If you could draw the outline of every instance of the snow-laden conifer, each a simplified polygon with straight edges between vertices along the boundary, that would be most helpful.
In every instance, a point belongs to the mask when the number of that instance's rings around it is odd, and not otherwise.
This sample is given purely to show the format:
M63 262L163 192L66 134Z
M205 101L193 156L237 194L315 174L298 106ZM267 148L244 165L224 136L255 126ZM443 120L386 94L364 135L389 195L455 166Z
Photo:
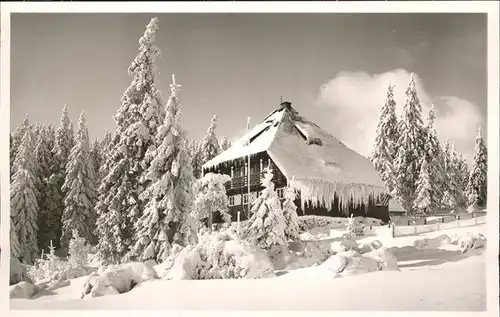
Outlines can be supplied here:
M257 199L253 203L251 210L251 216L246 225L244 232L244 237L250 242L264 249L269 249L275 245L286 245L287 241L285 234L285 219L280 204L279 198L274 188L274 183L272 182L273 174L271 169L267 168L264 178L262 180L262 185L264 188Z
M220 217L224 223L231 223L231 217L228 210L229 201L226 192L225 184L230 180L230 176L223 174L208 173L196 182L195 216L198 221L203 223L206 222L210 231L215 217Z
M222 140L220 148L221 148L221 151L225 151L226 150L230 147L231 147L231 142L228 138L227 136L224 136L223 140Z
M66 178L62 189L66 194L64 201L65 208L62 216L63 228L61 239L61 245L66 248L72 235L73 230L77 230L80 235L87 241L93 241L93 234L96 218L94 213L94 209L97 199L97 193L95 185L94 171L92 162L90 156L90 149L88 132L84 112L82 112L79 119L76 141L75 145L71 151L66 168Z
M30 129L27 129L18 150L14 164L16 169L11 186L10 201L11 209L11 217L13 224L11 230L15 230L18 240L21 253L20 260L27 264L33 264L38 255L38 247L37 238L38 230L37 226L38 208L36 197L35 176L33 172L34 168L34 147L32 143L33 136Z
M435 113L434 105L432 105L428 115L428 119L426 127L426 136L424 148L425 152L423 158L426 162L427 166L427 173L429 180L430 191L432 194L430 197L431 201L426 211L429 214L438 212L441 207L441 200L444 193L444 181L443 177L444 169L444 160L441 146L437 136L437 133L434 127ZM422 173L421 169L420 173Z
M395 108L396 104L394 100L393 86L389 84L385 103L382 107L376 132L376 136L374 145L370 160L386 185L390 193L394 188L395 180L393 164L396 153L398 139L397 120Z
M10 151L11 177L15 172L15 166L14 161L18 151L18 149L26 132L26 130L30 128L30 126L28 114L26 114L23 120L16 128L13 134L12 135L12 142L10 147Z
M191 159L192 157L193 174L196 179L199 179L202 175L203 158L203 154L201 150L201 145L198 141L194 141L193 145Z
M60 247L60 239L62 232L62 213L64 209L64 196L66 194L62 188L66 177L66 166L71 150L74 145L74 138L72 122L69 118L67 107L68 106L64 105L60 121L60 125L57 129L55 133L54 147L52 151L54 156L51 169L52 173L49 182L59 193L52 198L60 200L56 201L53 201L53 210L55 213L54 218L56 221L54 228L55 234L57 238L53 241L56 248Z
M58 238L54 230L54 226L57 222L56 216L58 211L54 209L58 199L60 201L59 190L52 185L49 181L52 172L51 168L54 160L54 156L51 150L51 147L53 140L50 135L51 132L50 127L42 127L39 133L38 144L37 142L35 150L36 166L37 164L36 176L38 180L37 185L39 193L38 205L39 209L37 227L38 225L38 245L41 246L48 245L50 241Z
M462 153L458 153L455 156L455 163L454 163L456 170L456 175L457 193L456 191L457 208L461 211L465 211L468 207L467 187L469 174L469 168L466 160Z
M103 171L107 173L101 182L99 189L99 201L96 207L98 214L97 233L99 237L98 254L103 263L118 263L135 243L133 232L134 226L142 216L144 206L139 197L151 181L144 177L154 156L146 154L155 150L155 135L164 118L163 103L159 89L155 59L161 53L155 43L159 19L153 18L146 27L144 34L139 41L139 52L128 69L129 74L132 78L132 82L126 90L122 99L122 104L115 117L117 127L109 146Z
M430 178L427 160L424 156L419 175L419 178L417 182L417 194L416 198L413 203L414 203L413 209L415 215L421 215L421 216L429 214L430 208L432 208L435 192L432 186Z
M398 123L398 133L399 137L397 145L397 152L394 164L394 169L396 177L395 188L393 191L394 196L399 200L407 212L411 215L413 214L413 202L416 198L417 180L418 180L421 166L421 159L424 155L426 131L423 125L420 102L417 95L415 74L411 74L410 82L405 92L406 96L402 117Z
M283 214L285 221L285 228L284 232L287 240L298 240L300 237L299 232L299 224L297 211L297 207L294 202L296 198L296 192L291 186L287 186L284 195L285 199L283 203Z
M215 114L212 118L211 123L208 129L207 128L207 133L203 140L201 148L203 163L207 162L216 156L220 153L220 149L219 144L215 131L217 127L217 117Z
M482 136L481 131L479 127L477 136L475 142L475 151L473 159L473 163L472 167L470 171L470 175L468 180L467 191L468 202L469 206L485 207L487 203L487 149Z
M19 242L13 221L12 215L11 214L10 221L10 254L11 258L21 259L21 251L20 247Z
M448 139L445 143L443 151L443 164L444 172L443 176L444 182L444 188L441 203L444 210L447 211L455 210L457 207L457 194L459 190L457 181L458 179L457 173L456 158L456 153L453 145Z
M141 217L135 224L135 244L126 258L143 260L152 259L159 261L165 260L170 253L171 247L174 243L183 246L196 242L196 227L192 213L193 209L194 195L193 187L195 180L193 174L184 131L180 123L180 101L176 94L179 85L175 84L175 77L171 86L171 95L166 106L166 114L164 122L159 128L156 137L157 146L155 150L148 152L152 159L146 175L151 184L143 193L140 198L146 203L145 209Z

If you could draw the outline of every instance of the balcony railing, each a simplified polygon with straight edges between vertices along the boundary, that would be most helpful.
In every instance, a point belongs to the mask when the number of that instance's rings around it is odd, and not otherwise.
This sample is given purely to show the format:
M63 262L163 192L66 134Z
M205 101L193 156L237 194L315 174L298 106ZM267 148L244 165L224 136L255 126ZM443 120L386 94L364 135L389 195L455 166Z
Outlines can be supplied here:
M246 175L244 176L233 177L230 181L225 184L226 188L226 190L243 188L248 186L248 176ZM259 172L261 173L256 173L250 174L250 186L253 187L257 187L261 185L261 182L264 177L265 173L266 172ZM277 182L282 182L284 181L282 176L277 174L276 173L273 177L272 181L276 183Z

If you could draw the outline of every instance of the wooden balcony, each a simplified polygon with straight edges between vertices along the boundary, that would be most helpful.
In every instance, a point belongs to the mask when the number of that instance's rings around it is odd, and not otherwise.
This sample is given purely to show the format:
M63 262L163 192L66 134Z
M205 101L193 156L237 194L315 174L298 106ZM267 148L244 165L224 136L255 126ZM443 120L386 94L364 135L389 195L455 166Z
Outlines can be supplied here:
M245 176L233 177L230 181L225 184L226 190L235 189L239 189L244 187L248 187L248 177L246 174ZM250 174L250 187L261 187L261 182L265 174L265 172ZM286 180L285 180L284 176L280 173L273 175L272 181L276 184L274 185L281 184L286 184Z

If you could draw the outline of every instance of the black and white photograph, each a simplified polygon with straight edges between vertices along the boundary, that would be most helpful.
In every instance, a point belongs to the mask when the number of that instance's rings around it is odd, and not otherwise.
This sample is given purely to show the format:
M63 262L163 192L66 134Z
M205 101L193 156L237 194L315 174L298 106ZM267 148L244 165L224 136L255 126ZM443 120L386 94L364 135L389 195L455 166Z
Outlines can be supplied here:
M498 258L498 212L498 130L498 119L491 116L492 101L490 77L488 60L499 56L491 55L489 22L492 5L483 11L457 12L297 12L11 12L9 22L10 73L1 77L9 83L8 113L9 130L2 128L2 152L9 170L2 170L2 183L11 183L2 193L2 233L9 241L0 248L9 268L8 304L11 310L116 310L421 311L486 312L491 305L488 285L499 278L488 274L487 264ZM9 5L2 4L2 20Z

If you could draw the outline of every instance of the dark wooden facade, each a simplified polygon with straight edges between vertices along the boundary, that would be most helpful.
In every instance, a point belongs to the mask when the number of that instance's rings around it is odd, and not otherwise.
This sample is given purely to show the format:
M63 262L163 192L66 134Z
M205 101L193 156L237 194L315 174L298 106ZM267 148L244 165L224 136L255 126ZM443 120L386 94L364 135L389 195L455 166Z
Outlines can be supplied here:
M215 168L204 169L204 174L209 172L230 175L232 180L226 183L227 194L230 200L229 210L233 221L237 221L239 210L240 214L240 221L248 219L249 215L248 192L248 174L247 176L248 155L231 161L225 162ZM286 178L279 169L266 152L262 152L250 156L250 198L255 199L263 188L261 184L261 180L265 173L264 170L270 165L273 172L273 182L280 198L283 202L283 195L287 182ZM366 216L379 219L385 222L389 222L388 202L374 204L371 200L367 207L364 205L356 207L351 204L349 208L349 215L360 216ZM295 201L298 215L314 215L336 217L348 217L338 207L338 200L334 201L331 211L324 207L313 207L306 202L304 210L302 210L300 196ZM215 224L223 221L219 215L215 215L214 220Z

